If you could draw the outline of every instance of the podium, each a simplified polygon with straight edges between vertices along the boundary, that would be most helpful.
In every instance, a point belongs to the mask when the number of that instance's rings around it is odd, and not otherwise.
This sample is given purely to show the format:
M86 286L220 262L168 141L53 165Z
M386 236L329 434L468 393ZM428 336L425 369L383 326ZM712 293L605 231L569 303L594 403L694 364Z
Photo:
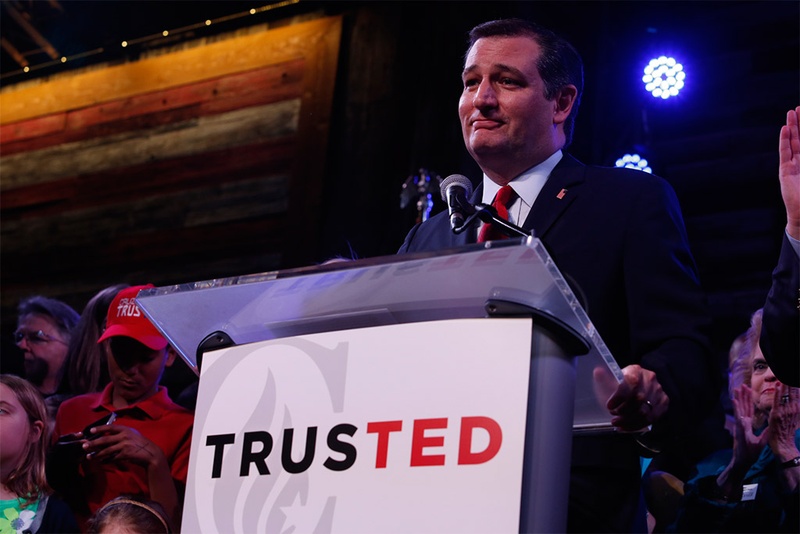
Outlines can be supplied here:
M382 257L146 289L136 297L141 309L200 378L199 391L183 527L199 531L270 531L294 525L296 531L486 531L485 516L498 518L493 531L546 532L565 531L572 433L613 431L604 404L608 392L597 390L596 373L604 373L613 385L623 378L618 366L562 274L537 237L528 237L472 245L437 252ZM329 413L304 416L306 407L274 413L275 391L290 391L294 402L304 403L324 389ZM302 363L311 361L315 377L321 369L326 379L312 387ZM496 331L506 332L511 344L483 342ZM509 492L512 507L491 497ZM310 509L314 491L329 492ZM506 478L493 490L494 471ZM395 420L390 411L412 409ZM396 526L408 516L417 524ZM413 518L416 505L424 516ZM522 361L511 354L524 351Z

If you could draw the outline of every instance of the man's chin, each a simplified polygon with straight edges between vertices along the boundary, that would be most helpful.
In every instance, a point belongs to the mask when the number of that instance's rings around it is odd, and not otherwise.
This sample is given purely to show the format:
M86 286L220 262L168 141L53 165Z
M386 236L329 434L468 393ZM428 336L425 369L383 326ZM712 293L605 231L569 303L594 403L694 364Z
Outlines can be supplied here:
M472 133L465 143L470 153L475 157L479 157L482 155L497 155L509 152L509 141L506 136L492 130L477 130Z

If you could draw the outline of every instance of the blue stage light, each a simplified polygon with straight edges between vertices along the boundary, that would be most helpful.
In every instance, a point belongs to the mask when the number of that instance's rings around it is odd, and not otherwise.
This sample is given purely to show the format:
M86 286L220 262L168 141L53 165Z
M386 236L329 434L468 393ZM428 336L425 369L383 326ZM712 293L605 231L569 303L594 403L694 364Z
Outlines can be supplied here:
M684 87L685 73L683 69L683 65L671 57L662 56L658 58L652 59L644 69L644 75L641 80L645 83L645 89L655 97L659 97L665 99L678 95L679 91Z
M615 167L631 168L653 174L652 170L648 163L648 161L637 154L626 154L622 157L617 159L615 163Z

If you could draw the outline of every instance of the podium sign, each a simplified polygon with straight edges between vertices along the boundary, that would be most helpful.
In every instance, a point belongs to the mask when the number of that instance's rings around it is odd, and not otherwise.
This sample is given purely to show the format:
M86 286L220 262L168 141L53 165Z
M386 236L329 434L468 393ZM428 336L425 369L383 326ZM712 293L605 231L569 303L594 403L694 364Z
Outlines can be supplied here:
M486 319L457 319L392 325L310 334L250 343L206 353L202 366L183 522L185 532L324 532L367 533L518 532L520 525L520 499L528 406L532 319Z

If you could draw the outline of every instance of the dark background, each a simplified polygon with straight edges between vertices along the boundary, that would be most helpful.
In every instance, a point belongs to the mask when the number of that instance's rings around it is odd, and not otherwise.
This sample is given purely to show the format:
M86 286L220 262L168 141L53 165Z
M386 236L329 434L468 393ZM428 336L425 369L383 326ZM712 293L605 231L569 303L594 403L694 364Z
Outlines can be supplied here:
M585 58L586 87L570 152L585 163L606 165L635 148L648 157L655 172L669 181L679 196L692 245L715 320L714 342L723 363L731 340L747 327L750 314L763 303L785 222L777 180L777 137L787 111L800 103L800 3L795 1L635 2L416 2L300 2L282 6L267 2L60 1L3 1L0 35L17 50L24 52L32 70L26 74L4 45L0 62L3 88L70 69L134 60L142 53L264 21L289 24L301 18L342 14L344 19L325 175L324 207L313 249L301 235L296 240L295 263L281 263L274 268L289 268L318 263L335 256L367 257L394 254L417 216L413 208L399 209L402 182L423 167L442 177L461 172L478 184L481 174L464 149L456 112L467 30L481 21L508 16L527 17L566 36ZM675 55L686 66L687 82L679 97L663 101L643 92L640 69L653 55ZM271 7L250 17L238 16L209 28L198 27L163 38L151 37L122 50L120 40L159 34L165 27L175 29L265 6ZM9 338L16 318L12 307L2 308L2 371L18 370L18 355ZM66 64L51 58L8 10L13 8L60 53L71 58ZM46 276L28 282L41 294L63 299L80 311L93 292L57 296L49 291ZM182 280L163 280L144 272L157 285L206 279L206 274L187 272ZM214 274L215 278L250 273L233 270ZM122 281L129 273L113 273ZM0 266L8 260L0 251Z

